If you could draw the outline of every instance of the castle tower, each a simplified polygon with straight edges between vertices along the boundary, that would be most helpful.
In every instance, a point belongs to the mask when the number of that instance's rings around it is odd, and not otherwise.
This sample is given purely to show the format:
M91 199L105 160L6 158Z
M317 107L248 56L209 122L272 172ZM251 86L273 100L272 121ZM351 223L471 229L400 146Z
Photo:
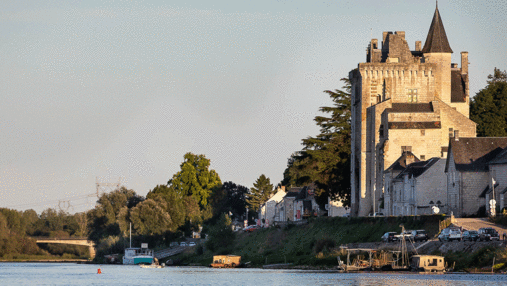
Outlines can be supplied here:
M476 124L469 119L468 68L468 52L461 52L461 68L451 62L452 51L437 7L434 14L426 40L422 49L420 40L415 42L415 49L411 51L405 37L405 31L383 32L381 46L377 39L372 39L366 53L366 62L358 64L358 68L348 73L351 84L352 143L351 150L351 216L366 216L370 213L382 211L387 215L394 214L386 206L397 207L385 201L386 197L393 197L395 194L385 195L391 190L384 183L385 171L403 155L409 152L422 161L435 157L445 157L450 134L457 130L461 136L474 137ZM402 207L409 213L418 211L408 202Z
M450 70L451 64L451 55L453 52L449 44L440 14L437 5L433 18L422 52L424 56L424 62L436 64L435 77L435 97L448 104L451 102L451 74Z

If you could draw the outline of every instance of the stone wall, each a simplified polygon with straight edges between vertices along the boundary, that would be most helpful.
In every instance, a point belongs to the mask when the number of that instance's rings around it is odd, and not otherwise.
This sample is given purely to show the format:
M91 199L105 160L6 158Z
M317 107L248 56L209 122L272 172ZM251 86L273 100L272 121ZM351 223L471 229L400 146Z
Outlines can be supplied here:
M460 188L461 190L461 212L458 213L460 216L476 214L479 209L479 207L485 205L485 199L479 197L483 190L488 186L489 180L489 172L462 172Z

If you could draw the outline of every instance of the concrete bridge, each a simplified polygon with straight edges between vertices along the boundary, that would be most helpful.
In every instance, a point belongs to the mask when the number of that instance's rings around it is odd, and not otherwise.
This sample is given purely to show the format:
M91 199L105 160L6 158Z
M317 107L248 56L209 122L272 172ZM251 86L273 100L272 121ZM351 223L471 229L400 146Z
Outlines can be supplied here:
M92 259L95 257L96 253L95 246L94 242L89 240L85 237L75 237L63 238L43 237L33 237L36 241L36 243L51 243L62 244L77 245L88 246L89 248L89 252Z

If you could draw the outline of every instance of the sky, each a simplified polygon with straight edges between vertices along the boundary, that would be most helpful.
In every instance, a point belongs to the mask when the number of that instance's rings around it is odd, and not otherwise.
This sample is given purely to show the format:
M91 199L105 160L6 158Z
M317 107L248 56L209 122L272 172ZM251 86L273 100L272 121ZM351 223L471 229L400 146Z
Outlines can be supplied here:
M179 169L185 153L205 154L223 182L229 181L249 187L264 173L275 186L282 180L287 161L293 152L301 150L301 139L318 134L319 130L313 119L321 106L329 106L333 103L323 91L342 88L340 80L366 58L366 48L371 38L382 39L382 31L405 31L409 47L414 50L416 40L425 41L435 9L435 1L369 1L365 0L347 1L219 1L22 1L0 0L0 206L19 210L34 209L39 213L47 208L55 208L74 213L93 208L97 194L115 188L104 183L119 183L143 196L157 185L166 183ZM485 86L487 77L495 68L507 69L507 1L441 1L437 4L453 53L453 62L460 63L460 51L469 51L470 92L472 96Z

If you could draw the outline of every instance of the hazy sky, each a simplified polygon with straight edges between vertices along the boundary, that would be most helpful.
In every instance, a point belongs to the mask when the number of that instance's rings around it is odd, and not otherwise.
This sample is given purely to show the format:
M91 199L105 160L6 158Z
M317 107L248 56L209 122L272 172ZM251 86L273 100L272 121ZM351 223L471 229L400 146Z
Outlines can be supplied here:
M249 187L263 173L275 184L281 181L289 156L301 148L301 139L319 133L313 120L319 107L332 104L324 90L342 88L339 80L366 58L365 51L371 37L381 39L383 31L405 31L410 48L414 50L415 40L425 41L435 8L435 1L159 1L16 1L0 0L0 206L23 210L32 208L39 212L48 207L59 207L70 212L82 211L93 207L97 197L90 196L96 191L96 176L102 182L117 182L121 176L123 185L143 195L158 184L164 184L177 172L186 152L206 155L223 181L231 181ZM454 51L453 62L460 62L460 51L469 51L471 95L485 86L486 77L494 68L507 69L507 1L445 1L441 0L438 5L451 47Z

